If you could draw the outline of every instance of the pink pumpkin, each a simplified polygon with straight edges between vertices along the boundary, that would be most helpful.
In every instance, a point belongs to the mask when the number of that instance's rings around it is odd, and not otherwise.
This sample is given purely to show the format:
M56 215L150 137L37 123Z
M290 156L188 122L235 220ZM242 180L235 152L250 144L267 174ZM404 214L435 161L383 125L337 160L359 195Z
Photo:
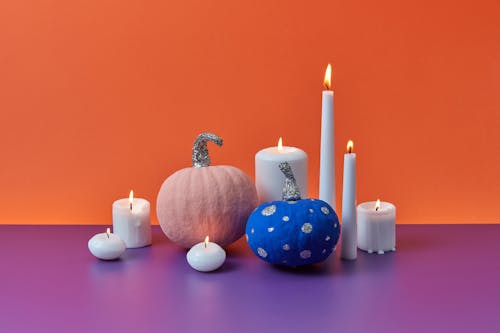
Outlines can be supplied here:
M212 242L225 246L240 238L244 233L247 219L258 203L257 192L254 184L244 172L237 168L230 166L211 166L207 148L207 141L212 141L221 147L222 139L213 133L202 133L196 138L193 148L193 167L181 169L170 176L162 185L157 198L157 214L161 228L168 238L179 245L188 248L204 240L207 234Z

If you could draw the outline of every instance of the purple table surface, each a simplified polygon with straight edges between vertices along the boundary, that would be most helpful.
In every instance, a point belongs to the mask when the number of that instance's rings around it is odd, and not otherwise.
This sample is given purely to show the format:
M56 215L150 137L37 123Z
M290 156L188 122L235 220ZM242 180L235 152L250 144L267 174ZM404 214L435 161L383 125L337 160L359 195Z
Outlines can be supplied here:
M104 231L105 226L4 226L0 227L0 333L36 332L281 332L500 332L500 225L404 225L397 228L397 252L383 255L358 252L358 260L353 262L341 261L337 252L325 264L301 269L283 269L266 264L252 254L243 239L228 248L228 259L221 270L211 273L199 273L189 267L185 259L186 251L169 242L158 227L153 228L153 247L127 250L121 260L109 262L97 260L87 250L87 241L92 235Z

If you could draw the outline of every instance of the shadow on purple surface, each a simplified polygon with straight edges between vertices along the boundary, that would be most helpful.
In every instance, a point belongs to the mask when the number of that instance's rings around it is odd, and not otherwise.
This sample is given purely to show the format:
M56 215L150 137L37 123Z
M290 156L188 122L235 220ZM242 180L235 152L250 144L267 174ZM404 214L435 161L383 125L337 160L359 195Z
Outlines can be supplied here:
M397 251L416 251L424 249L437 248L443 246L443 238L437 238L432 232L424 235L415 233L415 234L398 233L397 238ZM427 226L431 231L433 226Z
M279 271L284 272L289 274L304 275L306 276L311 275L327 275L331 274L331 267L329 267L328 263L322 263L318 264L310 265L306 266L292 267L277 265L269 265Z
M159 232L153 232L152 235L152 242L154 245L170 243L170 241L163 232L159 228ZM153 230L157 231L154 229L153 229Z
M212 274L223 274L232 272L236 270L241 266L237 264L236 261L229 258L228 258L221 268L215 271L209 273Z
M101 260L97 260L89 265L91 276L99 278L104 274L123 272L125 269L125 260L119 258L119 259L108 261Z

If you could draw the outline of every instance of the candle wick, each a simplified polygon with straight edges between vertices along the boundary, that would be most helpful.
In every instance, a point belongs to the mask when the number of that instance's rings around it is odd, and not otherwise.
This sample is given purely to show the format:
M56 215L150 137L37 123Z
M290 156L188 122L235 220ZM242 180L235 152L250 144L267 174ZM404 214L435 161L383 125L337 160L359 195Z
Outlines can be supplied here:
M207 247L207 242L204 243L205 247L206 249Z
M109 234L109 233L106 233L109 240L110 235Z
M378 211L379 209L379 207L376 207L375 210Z
M133 208L132 203L131 201L129 208L130 206L130 211L132 211L132 206Z

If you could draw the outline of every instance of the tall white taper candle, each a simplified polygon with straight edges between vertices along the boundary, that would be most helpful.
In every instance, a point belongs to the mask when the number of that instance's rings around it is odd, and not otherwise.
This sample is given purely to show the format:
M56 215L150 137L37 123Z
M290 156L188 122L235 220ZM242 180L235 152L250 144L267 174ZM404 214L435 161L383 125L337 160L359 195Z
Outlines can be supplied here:
M343 190L342 199L342 229L341 242L341 259L354 260L357 258L357 224L356 201L356 155L353 151L353 143L350 139L347 145L347 152L344 156Z
M320 161L319 198L329 204L336 210L335 176L334 143L334 93L331 89L331 65L328 64L325 74L324 83L326 90L323 91L322 96L321 138Z

